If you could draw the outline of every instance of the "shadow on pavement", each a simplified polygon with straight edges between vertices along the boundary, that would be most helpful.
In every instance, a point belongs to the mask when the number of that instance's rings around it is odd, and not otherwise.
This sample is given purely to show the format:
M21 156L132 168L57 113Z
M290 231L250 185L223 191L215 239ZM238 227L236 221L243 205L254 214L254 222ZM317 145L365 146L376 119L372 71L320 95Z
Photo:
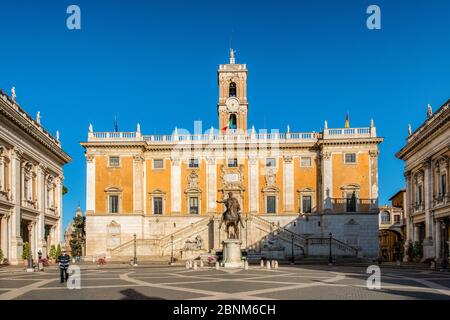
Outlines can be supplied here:
M158 297L151 297L144 295L133 289L126 289L119 292L125 296L120 300L165 300L165 299Z

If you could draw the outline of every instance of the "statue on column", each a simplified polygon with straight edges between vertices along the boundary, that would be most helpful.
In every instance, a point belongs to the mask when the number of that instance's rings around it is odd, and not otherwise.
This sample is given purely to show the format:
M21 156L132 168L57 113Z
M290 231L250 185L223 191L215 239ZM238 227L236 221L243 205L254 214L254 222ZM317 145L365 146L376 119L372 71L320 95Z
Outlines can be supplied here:
M217 201L217 203L223 203L227 209L222 213L222 218L219 225L219 231L221 228L223 223L225 223L227 236L228 239L239 239L239 223L243 229L244 227L241 216L240 209L240 205L238 200L233 197L233 193L229 191L227 199L221 201ZM230 227L233 227L233 232L230 232Z

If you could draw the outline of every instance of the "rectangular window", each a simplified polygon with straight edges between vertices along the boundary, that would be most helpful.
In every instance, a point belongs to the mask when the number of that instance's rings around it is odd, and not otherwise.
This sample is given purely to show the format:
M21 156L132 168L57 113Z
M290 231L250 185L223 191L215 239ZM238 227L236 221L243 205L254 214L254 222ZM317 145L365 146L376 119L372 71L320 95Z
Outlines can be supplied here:
M419 185L417 189L417 202L420 206L423 202L422 195L422 185Z
M301 157L301 159L300 166L303 167L311 167L312 165L312 161L311 157Z
M153 200L153 214L162 214L163 208L162 210L163 201L162 197L154 197Z
M162 159L154 159L153 162L153 168L156 169L163 169L164 167L164 160Z
M189 210L190 214L198 214L199 212L199 204L198 197L190 197L189 200Z
M110 195L109 198L109 209L110 213L118 213L119 211L119 196L117 195Z
M199 163L198 159L189 159L188 167L191 168L197 168L199 167Z
M302 212L305 213L311 213L312 211L312 200L311 196L302 196Z
M276 167L276 159L274 158L267 158L266 161L266 167Z
M238 165L238 160L234 158L235 159L228 159L228 167L237 167Z
M394 215L394 223L396 224L400 224L400 215Z
M356 163L356 153L346 153L345 156L345 163L349 164L353 164Z
M267 196L267 213L276 213L276 197L274 196Z
M119 167L120 165L120 157L116 156L110 156L109 159L109 166L112 167Z

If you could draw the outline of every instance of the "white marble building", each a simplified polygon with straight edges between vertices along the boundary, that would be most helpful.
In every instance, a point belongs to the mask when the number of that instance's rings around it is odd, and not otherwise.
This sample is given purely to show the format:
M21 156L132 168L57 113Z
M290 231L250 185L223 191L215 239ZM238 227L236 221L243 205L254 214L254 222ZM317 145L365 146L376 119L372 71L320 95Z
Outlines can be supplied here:
M45 256L50 246L59 244L62 239L62 199L63 177L62 167L72 159L62 150L58 132L54 137L44 129L40 122L40 114L34 119L21 108L15 100L15 91L10 97L0 90L0 247L5 258L12 264L18 264L22 262L23 243L29 241L33 257L37 257L37 251L42 251Z
M423 247L423 259L435 258L439 260L443 258L448 258L450 235L450 193L449 189L450 178L450 99L433 114L431 106L428 106L428 117L422 125L413 132L410 126L406 145L395 156L405 161L404 173L406 182L406 204L405 208L406 224L406 231L405 254L409 244L416 242L421 243Z

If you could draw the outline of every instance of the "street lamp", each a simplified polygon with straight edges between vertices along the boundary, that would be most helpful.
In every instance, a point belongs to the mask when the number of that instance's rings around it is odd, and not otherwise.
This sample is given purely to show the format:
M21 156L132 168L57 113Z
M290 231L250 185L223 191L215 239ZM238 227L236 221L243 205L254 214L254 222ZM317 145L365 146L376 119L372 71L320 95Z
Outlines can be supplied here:
M32 253L31 234L32 227L31 223L27 226L29 234L28 238L29 246L28 264L27 272L32 272L34 271L32 257Z
M442 239L444 237L441 237L442 246L442 258L443 256L442 263L442 269L446 270L448 267L448 260L446 246L445 239ZM447 226L444 220L441 224L442 230L442 234L445 234L445 231L447 227Z
M330 231L329 236L329 258L328 265L333 265L332 250L332 234Z
M292 256L291 260L291 264L295 264L294 246L294 234L291 234L291 242L292 240L291 247L291 256Z
M170 265L173 265L174 263L173 248L174 250L174 237L175 236L171 235L171 252Z
M134 251L133 266L137 266L137 248L136 243L137 245L136 240L136 234L133 235L134 239Z

